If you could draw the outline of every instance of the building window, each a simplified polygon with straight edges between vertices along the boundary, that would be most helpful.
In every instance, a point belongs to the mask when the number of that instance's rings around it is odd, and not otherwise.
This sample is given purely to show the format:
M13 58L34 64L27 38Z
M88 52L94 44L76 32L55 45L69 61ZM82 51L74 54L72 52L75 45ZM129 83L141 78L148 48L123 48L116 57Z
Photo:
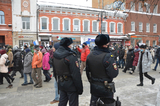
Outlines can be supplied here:
M73 22L73 31L80 31L80 20L78 19L74 19Z
M44 30L48 30L48 18L44 17L42 17L41 20L41 29Z
M123 33L123 28L122 23L118 23L117 25L118 33Z
M135 31L135 22L131 22L131 31Z
M139 6L138 11L143 12L143 10L142 3L139 3Z
M30 29L30 17L22 17L22 29Z
M96 21L92 21L92 32L98 32L98 22Z
M146 45L149 46L150 46L150 41L148 40L146 40Z
M154 48L156 44L157 46L156 42L157 43L154 39L153 41L153 46Z
M112 22L110 24L110 33L115 33L115 24L116 23Z
M153 33L157 33L157 24L154 24L153 27Z
M58 17L54 17L53 19L52 17L52 30L56 30L56 31L60 30L60 25L59 27L60 23L60 19Z
M89 20L84 20L83 23L83 31L85 32L89 32L90 31L89 27L90 25L89 24Z
M139 22L139 32L142 32L143 30L143 23L141 22Z
M154 5L153 13L158 13L158 5Z
M66 18L64 19L63 20L63 31L70 31L70 19Z
M107 32L107 22L102 22L102 32Z
M135 11L135 3L131 2L130 1L130 5L131 11Z
M0 11L0 24L5 24L5 20L4 13L3 11Z
M146 32L150 32L150 24L148 23L146 23Z
M150 13L150 4L146 5L146 12L149 13Z

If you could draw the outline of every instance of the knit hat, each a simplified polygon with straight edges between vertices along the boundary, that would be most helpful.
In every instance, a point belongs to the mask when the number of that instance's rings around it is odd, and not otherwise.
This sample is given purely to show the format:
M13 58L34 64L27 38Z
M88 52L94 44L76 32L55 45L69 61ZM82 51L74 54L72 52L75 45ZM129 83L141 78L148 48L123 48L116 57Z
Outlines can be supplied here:
M31 47L33 47L35 45L31 43L30 46Z
M87 45L87 43L85 42L82 44Z
M35 45L34 48L34 49L39 50L39 45Z
M95 42L95 43L97 46L101 46L106 44L110 42L110 38L108 34L103 35L105 34L100 34L96 37Z
M52 46L52 45L49 46L51 50Z
M8 46L8 50L12 50L12 46Z
M66 38L63 38L60 42L60 46L64 46L67 47L74 42L73 41L71 38L64 37Z
M31 51L29 48L27 48L25 49L26 53L27 53Z
M42 51L42 53L46 53L47 52L45 48L43 48Z
M58 42L54 44L54 48L57 50L59 48L60 44L60 42Z
M0 51L1 56L2 55L6 53L6 51L7 50L3 49L1 50Z
M18 49L18 46L16 44L13 48L13 52L14 51Z
M134 47L137 49L140 47L136 46Z

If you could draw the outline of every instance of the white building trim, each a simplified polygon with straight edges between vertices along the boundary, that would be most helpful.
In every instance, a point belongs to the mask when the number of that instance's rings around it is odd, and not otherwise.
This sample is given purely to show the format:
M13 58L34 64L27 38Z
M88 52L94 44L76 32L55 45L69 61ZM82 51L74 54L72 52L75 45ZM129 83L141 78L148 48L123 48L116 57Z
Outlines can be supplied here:
M63 23L62 21L63 27L63 32L64 30L64 20L67 19L69 20L69 30L67 31L71 31L71 27L70 29L71 25L71 20L68 18L63 18Z
M40 17L40 30L47 30L48 32L49 28L49 18L45 16L41 16L43 17ZM46 18L47 20L47 29L42 29L42 18Z
M58 19L58 29L60 32L60 18L58 17L54 17L52 18L51 18L52 30L54 30L53 25L53 19Z
M77 20L79 21L79 30L77 31L81 31L81 26L80 28L81 24L81 20L77 18L74 18L73 21L73 32L74 30L74 21Z

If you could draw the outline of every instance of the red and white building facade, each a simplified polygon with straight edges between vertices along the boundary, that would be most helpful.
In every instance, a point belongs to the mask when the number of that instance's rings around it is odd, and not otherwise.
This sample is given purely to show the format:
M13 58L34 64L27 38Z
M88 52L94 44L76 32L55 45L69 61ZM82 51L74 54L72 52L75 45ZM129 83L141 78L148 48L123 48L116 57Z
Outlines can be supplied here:
M103 12L103 17L106 16L107 18L105 21L103 18L102 25L102 33L105 34L109 34L111 39L111 42L115 42L123 44L128 39L124 34L124 23L126 19L127 15L127 14L120 11L117 12L115 11L106 10L89 8L76 6L48 3L42 2L38 2L39 8L39 34L38 38L40 45L44 45L49 44L53 45L54 43L59 41L64 37L71 37L75 43L72 44L77 45L84 43L82 42L87 42L90 46L94 46L94 40L97 35L100 34L101 28L101 22L96 20L99 18L100 21L100 16L102 10Z

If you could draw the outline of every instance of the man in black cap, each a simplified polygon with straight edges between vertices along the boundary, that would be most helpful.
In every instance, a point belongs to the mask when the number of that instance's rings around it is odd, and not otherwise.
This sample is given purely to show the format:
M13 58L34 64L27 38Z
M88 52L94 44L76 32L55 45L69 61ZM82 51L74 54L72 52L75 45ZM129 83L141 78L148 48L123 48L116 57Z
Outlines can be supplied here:
M60 47L56 50L54 54L53 63L54 75L57 80L58 85L60 92L60 96L59 105L57 106L66 106L69 99L69 105L72 106L78 106L78 95L81 95L83 91L83 89L81 77L78 61L77 57L75 53L75 52L70 49L73 42L71 38L64 37L60 42Z
M78 46L76 47L77 49L81 54L81 63L80 67L81 65L80 70L82 76L83 71L86 66L86 61L88 54L89 56L90 51L89 47L88 47L86 42L84 42L82 46L84 48L80 49Z
M95 46L92 52L88 55L86 63L86 74L88 79L90 83L91 88L90 93L91 91L91 97L90 106L96 106L96 102L100 97L111 98L113 99L113 93L115 92L114 83L112 82L114 77L115 78L118 74L118 72L119 72L114 59L113 54L112 56L109 50L109 44L110 40L109 35L107 35L101 34L97 36L95 40L95 44L98 46Z

